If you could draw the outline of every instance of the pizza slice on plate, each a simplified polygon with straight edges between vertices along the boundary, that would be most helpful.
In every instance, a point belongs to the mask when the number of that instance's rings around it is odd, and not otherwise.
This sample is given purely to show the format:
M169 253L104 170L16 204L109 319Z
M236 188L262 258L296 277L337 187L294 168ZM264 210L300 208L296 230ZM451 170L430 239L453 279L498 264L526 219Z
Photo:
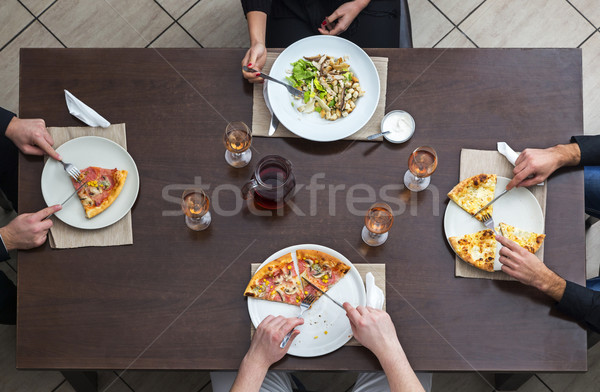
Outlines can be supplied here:
M297 250L296 253L300 277L304 278L325 292L346 275L350 269L350 267L338 259L326 253L314 250ZM318 291L308 285L305 285L305 290L311 293Z
M470 214L473 215L480 209L494 198L494 195L497 178L496 174L480 174L463 180L459 183L448 193L448 197ZM491 215L493 210L493 204L474 217L479 220L483 221L482 215L487 213Z
M107 209L116 199L123 188L128 173L126 170L106 169L92 166L82 170L79 183L72 179L73 186L78 190L82 183L85 185L77 192L84 209L87 218L92 218Z
M449 242L459 257L468 263L478 268L489 272L493 272L494 262L497 244L493 230L487 229L478 232L461 236L449 237Z
M523 230L520 229L502 222L500 224L500 229L503 236L515 242L519 245L527 250L532 253L536 253L541 246L545 238L545 234L540 234Z
M287 254L268 263L255 273L245 290L244 295L247 296L277 302L281 302L299 306L304 297L302 285L294 267L293 260L291 254Z

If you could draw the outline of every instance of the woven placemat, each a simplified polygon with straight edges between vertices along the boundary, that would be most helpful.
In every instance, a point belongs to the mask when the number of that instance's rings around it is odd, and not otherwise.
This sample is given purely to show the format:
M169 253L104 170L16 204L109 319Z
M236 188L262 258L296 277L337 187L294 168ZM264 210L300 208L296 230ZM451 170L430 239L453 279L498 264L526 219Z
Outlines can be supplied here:
M385 114L387 83L387 72L388 58L380 57L371 57L379 75L380 83L380 94L377 107L371 119L358 131L343 140L360 140L367 141L366 137L379 132L381 121ZM299 137L280 124L275 132L272 136L268 136L271 114L266 106L263 94L263 85L259 83L255 83L253 93L253 107L252 130L253 136L268 137L288 137L297 138ZM268 52L267 59L262 71L268 74L275 60L280 52ZM382 141L384 137L380 137L371 141Z
M374 277L376 286L378 286L383 292L386 299L384 299L383 310L386 310L386 301L387 297L386 295L385 264L374 264L363 263L359 264L352 264L356 268L364 282L366 279L365 277L368 272L372 273ZM345 345L348 346L359 346L361 345L353 336ZM251 276L253 276L257 270L261 263L251 263ZM256 330L253 325L251 325L251 338Z
M490 151L467 149L462 149L460 160L460 176L459 181L481 173L493 173L503 177L512 178L514 166L502 155L496 151ZM476 268L465 262L457 256L455 256L455 277L488 279L495 280L516 280L501 271L488 272ZM547 180L543 186L533 186L528 188L536 198L542 209L543 216L545 217L546 208ZM543 261L544 253L544 243L535 255Z
M93 246L105 246L126 245L133 244L133 236L131 216L131 212L128 212L124 217L117 222L107 227L93 230L84 230L72 227L66 224L54 216L51 217L53 224L49 236L49 243L52 248L73 248ZM127 149L126 140L126 129L125 124L114 124L107 128L93 127L51 127L47 129L55 142L53 146L55 149L66 142L77 137L88 136L96 136L105 138L113 141Z

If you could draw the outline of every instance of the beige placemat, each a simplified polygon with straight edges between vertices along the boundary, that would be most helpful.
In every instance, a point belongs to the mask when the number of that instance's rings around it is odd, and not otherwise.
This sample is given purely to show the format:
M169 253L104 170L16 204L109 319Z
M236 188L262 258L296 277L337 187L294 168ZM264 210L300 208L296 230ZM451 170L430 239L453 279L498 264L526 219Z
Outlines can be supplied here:
M367 141L366 137L375 133L379 132L381 121L385 113L387 82L387 72L388 58L382 57L371 57L379 75L380 81L380 93L378 105L373 115L366 125L358 131L344 140L362 140ZM265 103L263 93L263 85L259 83L254 84L253 97L253 107L252 130L253 136L269 137L268 133L271 115ZM295 138L299 137L290 131L280 123L276 131L271 137L291 137ZM279 52L268 52L267 59L262 71L268 74L273 63L279 54ZM383 137L372 140L375 141L382 141Z
M360 264L353 264L359 273L364 282L365 281L365 277L368 272L370 272L374 275L375 283L383 292L385 297L383 306L383 310L386 310L386 299L387 299L386 292L385 267L385 264L371 264L364 263ZM355 338L352 338L344 345L349 346L361 346ZM252 277L260 265L260 263L251 263L251 275ZM251 325L251 338L256 330L253 325Z
M52 248L72 248L92 246L109 246L133 244L133 236L131 216L131 212L128 212L122 219L112 225L104 228L93 230L84 230L72 227L66 224L54 216L51 218L54 226L50 229L49 242ZM83 136L97 136L109 139L127 149L126 140L126 129L125 124L114 124L107 128L93 127L51 127L47 129L55 142L53 146L55 149L69 140ZM68 156L63 158L68 162Z
M466 149L462 149L460 160L460 181L472 176L482 173L494 173L502 177L512 178L514 166L502 155L496 151L489 151ZM489 272L483 271L468 264L455 255L455 277L488 279L495 280L516 280L501 271ZM547 182L542 186L533 186L528 188L538 201L542 209L543 216L545 217L546 207ZM543 262L544 252L544 243L536 254Z

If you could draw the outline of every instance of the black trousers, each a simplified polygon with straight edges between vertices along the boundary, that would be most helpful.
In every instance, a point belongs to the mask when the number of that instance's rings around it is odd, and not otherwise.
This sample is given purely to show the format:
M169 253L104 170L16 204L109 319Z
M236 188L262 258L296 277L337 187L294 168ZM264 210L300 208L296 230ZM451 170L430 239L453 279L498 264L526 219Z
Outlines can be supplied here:
M16 322L16 306L17 292L16 287L8 277L4 273L0 271L0 324L5 324L14 325Z
M410 18L405 0L374 0L361 12L344 33L339 36L351 41L362 48L387 48L412 47L412 41L410 29ZM343 1L326 0L312 1L285 1L279 2L273 0L273 11L268 18L266 40L267 47L285 48L297 40L310 36L320 34L317 29L325 18L333 12Z

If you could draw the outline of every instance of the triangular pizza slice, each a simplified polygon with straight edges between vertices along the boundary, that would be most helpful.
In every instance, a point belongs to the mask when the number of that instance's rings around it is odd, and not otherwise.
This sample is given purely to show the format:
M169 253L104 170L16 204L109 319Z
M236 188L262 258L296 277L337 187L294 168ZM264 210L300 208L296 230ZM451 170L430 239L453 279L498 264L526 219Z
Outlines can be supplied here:
M300 277L304 278L325 292L332 286L339 282L345 275L350 270L349 266L333 256L326 253L314 250L297 250L296 253ZM305 292L315 293L313 289L310 285L305 285Z
M545 238L545 234L540 234L523 230L507 224L502 222L500 224L500 229L503 236L515 242L522 247L526 249L532 253L536 253L541 246Z
M493 199L497 180L496 174L480 174L463 180L459 183L448 193L448 197L467 212L472 215L474 214ZM492 204L478 214L475 218L483 222L482 215L487 213L491 215L493 210Z
M245 290L244 295L247 296L277 302L282 302L299 306L305 295L299 277L296 272L291 254L287 254L268 263L255 273Z
M80 190L77 193L82 204L87 218L92 218L107 209L117 198L124 186L128 174L127 170L107 169L91 166L82 170L78 183L73 179L71 179L75 188Z
M449 237L449 241L452 247L459 257L468 263L478 268L489 272L493 272L494 262L496 255L497 242L494 233L491 229L487 229L475 233L452 237Z

